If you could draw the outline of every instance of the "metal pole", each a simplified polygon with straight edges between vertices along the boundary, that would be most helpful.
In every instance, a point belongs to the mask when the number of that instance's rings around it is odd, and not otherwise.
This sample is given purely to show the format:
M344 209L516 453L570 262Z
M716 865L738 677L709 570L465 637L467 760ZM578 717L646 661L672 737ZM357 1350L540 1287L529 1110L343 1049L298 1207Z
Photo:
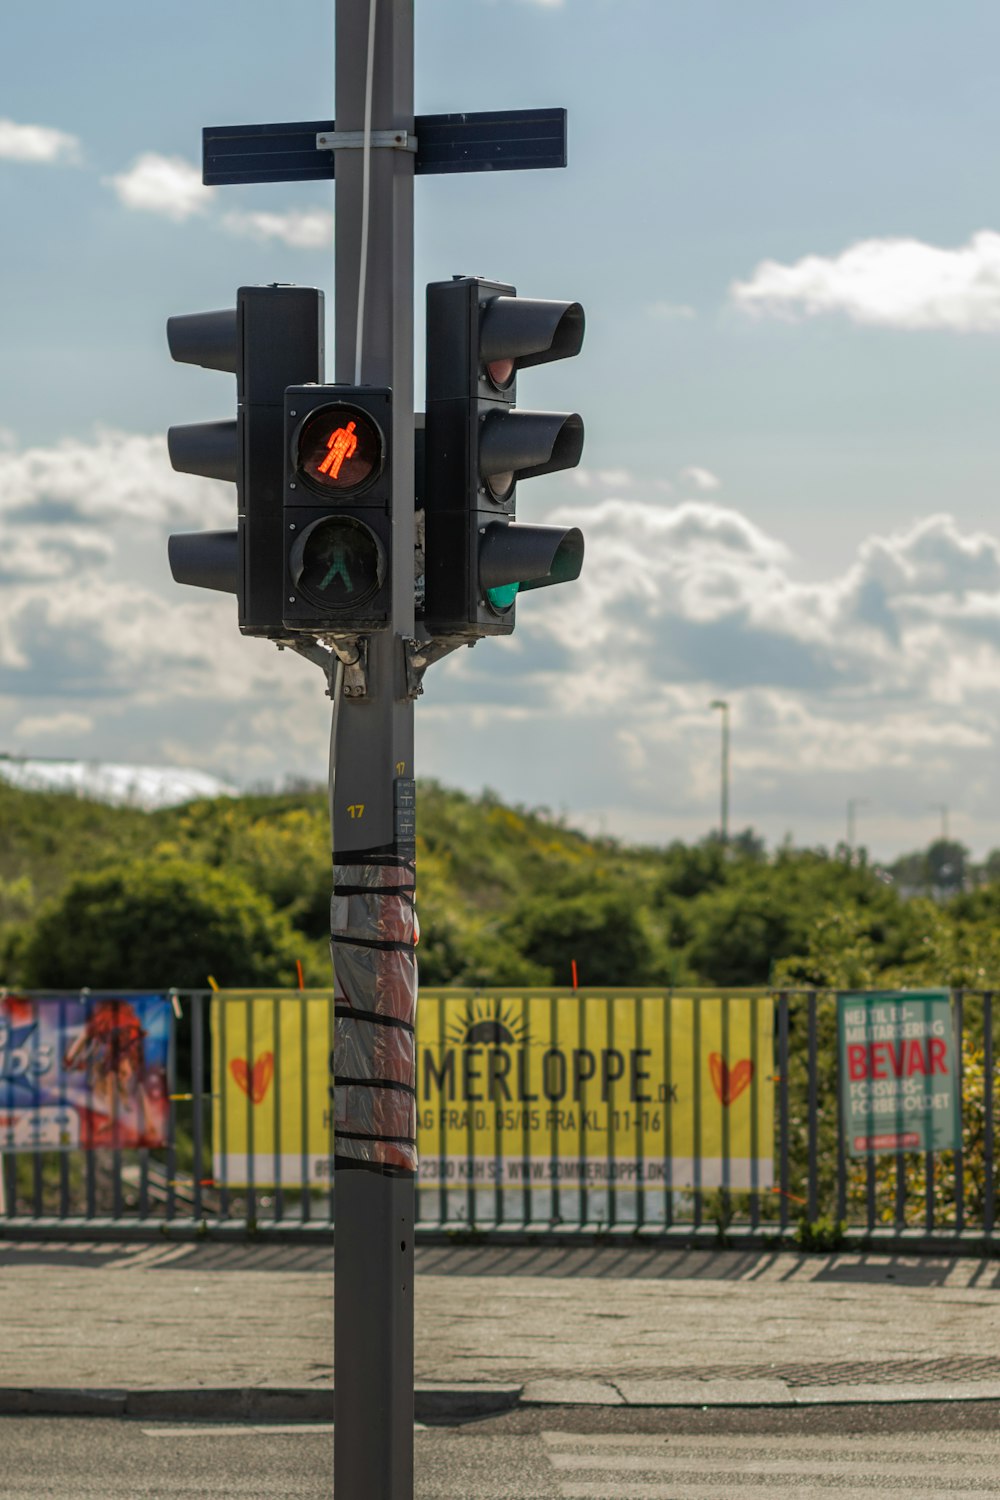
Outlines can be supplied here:
M855 846L856 814L857 808L868 805L868 799L860 798L854 798L847 801L847 847L852 850Z
M949 820L948 816L949 812L948 805L944 803L930 804L930 810L937 811L941 814L941 839L946 842L949 840Z
M414 636L413 302L413 154L380 147L336 151L335 381L354 384L362 246L367 245L360 382L392 387L393 627L369 637L367 694L344 699L336 716L331 791L336 896L332 926L337 1002L336 1074L349 1070L341 1027L368 1028L374 1057L391 1045L398 1062L413 1030L351 1019L350 1011L389 1015L393 1004L388 959L397 960L404 987L413 970L412 896L393 898L400 910L409 901L410 929L401 941L351 948L361 911L377 926L390 904L357 892L356 882L395 880L402 869L412 892L412 850L397 815L398 787L413 776L413 704L407 693L402 640ZM411 1500L413 1493L413 1239L415 1152L410 1166L394 1164L408 1152L383 1145L389 1131L378 1124L382 1100L398 1102L397 1085L368 1090L369 1112L384 1134L373 1140L349 1139L342 1129L342 1103L360 1091L337 1087L335 1282L335 1493L340 1500ZM370 6L376 6L370 129L413 131L413 0L336 0L336 132L364 130ZM363 222L365 156L369 159L367 234Z
M720 834L723 845L728 845L729 827L729 741L730 733L729 716L730 704L724 700L713 700L710 706L721 711L721 783L720 806Z

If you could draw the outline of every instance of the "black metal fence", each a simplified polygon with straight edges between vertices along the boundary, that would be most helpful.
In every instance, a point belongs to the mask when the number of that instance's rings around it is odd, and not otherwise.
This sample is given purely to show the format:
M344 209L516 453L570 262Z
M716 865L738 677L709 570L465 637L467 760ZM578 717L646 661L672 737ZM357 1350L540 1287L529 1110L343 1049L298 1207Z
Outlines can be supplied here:
M992 1248L996 1201L993 993L953 991L962 1109L960 1149L850 1157L841 1127L836 995L824 992L622 991L435 991L421 995L418 1030L418 1221L423 1233L561 1236L597 1232L748 1245L796 1240L808 1249L865 1243L892 1249ZM157 1116L162 1127L162 1145L125 1145L114 1127L91 1132L90 1144L27 1139L17 1120L30 1100L31 1043L25 1042L14 1074L0 1046L0 1235L41 1237L158 1234L332 1234L334 1219L332 1058L335 1022L329 992L170 992L169 1037ZM139 1118L135 1075L117 1056L93 1118ZM25 1037L45 1006L79 1004L80 996L47 997L17 996ZM57 1061L60 1079L77 1060L68 1048Z

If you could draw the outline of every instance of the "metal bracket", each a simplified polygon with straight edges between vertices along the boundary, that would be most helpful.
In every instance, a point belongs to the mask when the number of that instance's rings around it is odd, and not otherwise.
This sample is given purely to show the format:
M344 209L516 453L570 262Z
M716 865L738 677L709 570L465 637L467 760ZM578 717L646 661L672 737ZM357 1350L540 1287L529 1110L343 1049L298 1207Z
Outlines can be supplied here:
M382 130L371 132L368 138L370 147L374 149L393 149L416 153L418 146L416 136L404 130ZM364 131L332 131L316 134L316 150L363 149L366 139Z
M345 697L355 699L367 696L368 688L368 637L326 636L319 639L329 645L332 655L344 663L343 693ZM330 682L332 692L333 674L331 669Z
M276 642L279 650L290 649L320 667L328 679L327 696L333 696L334 681L338 660L344 664L344 697L360 698L367 696L368 642L367 637L325 636L321 637L288 638Z
M463 638L454 637L438 637L422 641L411 638L402 637L406 675L407 700L415 699L423 693L422 679L428 667L464 644Z

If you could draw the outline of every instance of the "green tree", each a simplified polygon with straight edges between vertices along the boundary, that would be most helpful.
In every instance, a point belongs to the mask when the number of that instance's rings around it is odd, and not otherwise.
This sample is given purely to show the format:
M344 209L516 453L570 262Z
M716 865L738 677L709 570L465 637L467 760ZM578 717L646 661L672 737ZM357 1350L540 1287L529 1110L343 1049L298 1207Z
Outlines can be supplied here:
M710 983L725 986L764 984L768 981L773 960L788 952L789 944L789 914L772 891L740 886L699 900L697 913L692 915L693 936L688 949L688 959L693 969Z
M287 918L237 874L175 859L149 860L79 876L37 917L19 954L17 982L33 988L136 988L155 987L204 988L211 973L222 986L294 985L298 941Z
M545 895L537 893L514 908L501 929L512 946L547 975L549 984L566 985L571 984L572 960L576 961L581 985L613 985L636 986L651 983L654 950L637 905L627 890Z
M292 797L285 795L270 798L216 799L192 803L175 814L154 852L169 857L179 857L226 869L235 869L310 939L321 939L329 934L329 911L332 879L329 826L325 799L315 795Z

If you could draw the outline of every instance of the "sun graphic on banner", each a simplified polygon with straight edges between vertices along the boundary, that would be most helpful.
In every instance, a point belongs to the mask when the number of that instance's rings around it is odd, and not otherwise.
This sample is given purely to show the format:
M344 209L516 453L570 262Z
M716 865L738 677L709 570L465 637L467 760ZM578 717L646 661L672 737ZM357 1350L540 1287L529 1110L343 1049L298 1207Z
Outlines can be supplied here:
M448 1033L448 1040L460 1046L497 1045L510 1045L528 1041L528 1032L520 1007L515 1008L514 1003L496 999L470 1001L465 1017L451 1022Z

